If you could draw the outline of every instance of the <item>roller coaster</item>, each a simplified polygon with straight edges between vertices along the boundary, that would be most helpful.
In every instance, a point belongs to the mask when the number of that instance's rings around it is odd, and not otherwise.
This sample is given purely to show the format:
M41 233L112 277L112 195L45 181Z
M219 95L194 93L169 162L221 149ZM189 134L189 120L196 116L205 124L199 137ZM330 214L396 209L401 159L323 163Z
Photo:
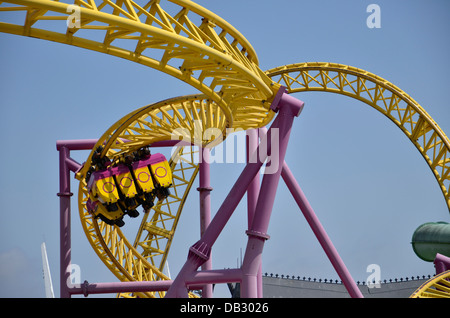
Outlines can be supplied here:
M345 95L368 105L382 114L398 127L421 154L434 175L450 210L450 141L434 120L414 99L392 83L370 72L351 66L334 63L316 62L285 65L264 71L260 67L256 52L246 38L222 18L193 2L185 0L151 1L113 0L84 0L64 1L42 0L9 0L0 2L0 12L9 22L0 22L0 32L61 43L122 58L168 74L188 84L201 93L176 97L145 106L126 115L110 127L100 138L93 140L58 141L57 146L60 156L61 256L61 296L107 292L117 292L120 297L199 297L190 290L202 289L202 297L211 297L214 283L240 282L242 297L262 297L261 274L261 258L279 178L285 182L351 297L363 297L284 160L292 124L302 111L305 103L293 97L293 93L317 91ZM211 188L208 161L194 158L208 158L210 150L226 139L226 129L244 129L248 136L248 162L213 219L209 220L211 206L209 194ZM119 279L120 283L67 286L70 262L70 205L71 191L69 177L72 171L79 182L78 197L80 220L89 243L109 270ZM246 193L248 197L249 222L247 247L241 269L212 270L210 260L211 249L238 204ZM163 271L175 232L188 195L198 175L201 202L200 215L204 219L201 238L189 249L187 261L172 281ZM411 297L450 297L450 267L444 257L442 271L417 290ZM272 137L277 132L278 165L273 173L265 173L261 185L256 177L273 147ZM125 215L132 217L140 215L137 209L144 209L140 226L132 242L120 228L127 225ZM70 158L70 151L88 149L91 153L82 165ZM174 154L169 160L152 150L158 147L174 147ZM267 154L257 159L255 155L263 142L268 148ZM21 23L9 21L8 15L22 15ZM209 128L221 134L204 134Z

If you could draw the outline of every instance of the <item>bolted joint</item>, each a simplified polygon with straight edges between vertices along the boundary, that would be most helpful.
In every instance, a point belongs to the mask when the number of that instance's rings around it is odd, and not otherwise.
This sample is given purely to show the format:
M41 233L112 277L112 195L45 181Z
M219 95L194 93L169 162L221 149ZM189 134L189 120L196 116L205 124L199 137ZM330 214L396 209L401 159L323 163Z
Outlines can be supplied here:
M264 240L267 240L271 237L266 233L265 233L253 230L247 230L246 233L249 237L250 236Z
M304 102L299 100L292 96L286 93L284 93L281 98L280 103L279 101L278 108L280 109L280 113L283 112L287 114L291 115L295 117L298 117L303 109L304 105Z
M213 188L211 187L198 187L196 190L200 192L203 191L207 191L209 192L213 190Z
M210 248L206 243L199 241L189 248L188 258L195 262L198 268L200 266L204 263L209 260L211 252Z
M281 111L285 113L289 114L295 117L298 117L303 109L304 105L304 102L299 100L292 96L288 94L286 88L282 86L277 93L273 100L270 108L275 112Z
M281 86L275 96L270 106L270 109L276 113L278 112L279 108L279 103L283 95L287 93L286 87L285 86Z
M89 293L89 284L87 280L85 280L81 286L83 293L84 297L88 297Z
M61 192L57 193L57 196L62 197L69 197L73 196L73 193L71 192Z

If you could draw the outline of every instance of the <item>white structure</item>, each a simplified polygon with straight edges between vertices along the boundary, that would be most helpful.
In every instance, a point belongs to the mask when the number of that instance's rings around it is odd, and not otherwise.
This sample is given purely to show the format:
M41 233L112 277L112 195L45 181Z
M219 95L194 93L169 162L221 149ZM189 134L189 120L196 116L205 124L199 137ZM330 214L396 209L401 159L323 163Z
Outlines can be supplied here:
M53 288L50 271L48 261L45 242L44 241L41 245L42 258L43 262L43 271L45 288L46 298L54 298L54 293Z

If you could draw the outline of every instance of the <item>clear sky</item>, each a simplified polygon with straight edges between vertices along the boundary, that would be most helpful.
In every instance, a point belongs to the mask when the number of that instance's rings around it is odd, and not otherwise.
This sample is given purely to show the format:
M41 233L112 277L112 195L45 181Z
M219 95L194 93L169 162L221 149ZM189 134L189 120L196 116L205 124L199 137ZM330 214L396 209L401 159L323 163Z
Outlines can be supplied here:
M0 131L3 145L0 160L0 200L1 204L0 241L0 297L45 297L40 244L46 242L55 293L59 296L59 220L57 139L98 139L110 125L136 108L168 98L197 92L186 84L157 71L122 59L69 46L36 39L0 34ZM368 264L379 264L382 279L434 274L433 264L420 260L411 249L411 238L414 230L424 222L450 221L449 212L437 182L421 155L403 133L383 115L366 105L346 97L323 93L295 94L306 103L304 111L295 121L286 160L327 232L355 280L366 281ZM333 1L253 0L203 1L196 1L227 20L249 40L257 52L262 70L293 63L322 61L348 64L374 73L397 85L421 104L446 133L450 135L450 109L448 105L448 74L450 70L449 20L450 4L447 0L418 1L356 0ZM282 181L278 190L263 256L263 272L331 279L338 277ZM91 248L81 228L76 203L77 181L72 180L72 262L81 266L81 281L98 282L116 281ZM237 209L213 248L213 267L218 269L236 267L246 243L246 211L244 201ZM170 271L173 277L185 262L188 249L199 238L198 193L192 191L180 220L169 258ZM225 163L212 165L213 213L217 210L242 169L242 164ZM377 3L381 9L381 28L371 29L366 26L367 5ZM86 160L87 152L72 152L78 162ZM218 295L226 295L226 288L218 289ZM4 22L4 13L0 13L0 20Z

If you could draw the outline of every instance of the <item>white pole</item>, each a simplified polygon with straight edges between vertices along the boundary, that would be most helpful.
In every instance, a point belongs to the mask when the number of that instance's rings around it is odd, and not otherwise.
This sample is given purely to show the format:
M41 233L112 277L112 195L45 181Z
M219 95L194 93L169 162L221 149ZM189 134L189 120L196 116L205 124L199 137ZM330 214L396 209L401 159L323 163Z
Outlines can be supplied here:
M44 241L41 245L42 258L43 262L43 268L44 280L45 288L46 298L54 298L54 294L51 277L48 261L45 243Z
M171 279L170 271L168 261L166 261L165 266L166 275L170 278L168 279Z

